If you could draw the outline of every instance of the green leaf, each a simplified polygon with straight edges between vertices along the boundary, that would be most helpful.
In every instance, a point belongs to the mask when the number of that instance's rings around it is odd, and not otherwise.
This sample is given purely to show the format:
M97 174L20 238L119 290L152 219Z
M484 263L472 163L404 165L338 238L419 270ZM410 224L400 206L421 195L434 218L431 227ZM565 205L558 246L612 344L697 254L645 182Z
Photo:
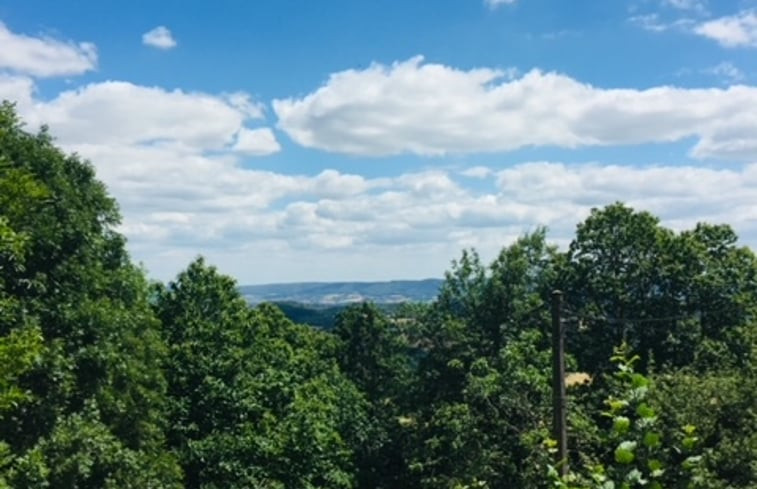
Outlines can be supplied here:
M614 414L619 413L625 409L629 405L628 401L620 399L611 399L605 402L610 406L610 412Z
M690 456L685 459L682 464L683 468L689 470L690 470L697 466L701 463L702 459L702 455L698 455L696 456Z
M650 459L647 464L648 467L650 471L657 471L662 470L664 466L662 462L660 460L654 459Z
M655 410L645 403L642 403L637 407L636 412L640 417L650 419L656 416Z
M637 373L633 373L631 378L632 380L632 385L634 388L647 387L649 383L649 380L644 375Z
M686 436L688 437L684 437L682 441L682 445L686 450L690 450L694 448L698 441L698 437L690 436Z
M661 434L654 432L649 432L644 435L643 444L647 447L651 449L658 448L661 444Z
M613 419L613 429L617 434L622 435L628 432L630 428L631 424L631 420L625 416L618 416Z
M616 462L625 465L629 464L633 462L635 458L635 450L638 443L631 441L624 441L619 444L614 453L615 459Z
M643 474L636 467L626 474L626 480L632 483L639 485L646 485L648 481L643 478Z

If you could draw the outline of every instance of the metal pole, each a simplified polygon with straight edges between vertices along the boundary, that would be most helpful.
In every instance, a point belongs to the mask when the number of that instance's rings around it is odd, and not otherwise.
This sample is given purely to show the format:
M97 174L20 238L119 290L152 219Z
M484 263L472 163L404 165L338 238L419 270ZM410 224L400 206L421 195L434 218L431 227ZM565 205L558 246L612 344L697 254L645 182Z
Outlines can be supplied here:
M562 292L555 289L552 293L551 315L552 319L552 332L553 386L553 436L558 445L557 462L561 475L566 475L568 470L567 459L566 400L565 383L564 340L564 331L561 318L562 298Z

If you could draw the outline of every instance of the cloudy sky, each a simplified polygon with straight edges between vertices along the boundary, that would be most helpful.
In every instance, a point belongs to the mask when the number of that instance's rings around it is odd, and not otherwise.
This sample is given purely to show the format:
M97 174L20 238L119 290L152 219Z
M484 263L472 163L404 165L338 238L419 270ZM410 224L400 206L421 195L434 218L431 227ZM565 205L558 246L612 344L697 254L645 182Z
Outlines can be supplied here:
M487 258L521 234L545 224L554 243L565 244L591 208L620 200L657 214L670 227L683 230L698 221L731 223L747 245L757 246L757 0L439 0L429 1L385 0L135 1L131 2L0 0L0 99L12 99L31 130L47 123L63 148L89 159L120 203L131 253L155 279L169 279L200 253L245 284L311 280L367 280L440 276L463 247L475 247Z

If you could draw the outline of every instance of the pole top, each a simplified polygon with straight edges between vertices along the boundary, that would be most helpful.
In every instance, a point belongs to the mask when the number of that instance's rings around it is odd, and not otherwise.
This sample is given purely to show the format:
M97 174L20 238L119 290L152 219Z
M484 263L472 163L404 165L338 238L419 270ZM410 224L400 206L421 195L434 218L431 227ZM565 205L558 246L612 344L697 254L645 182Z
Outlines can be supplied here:
M552 292L552 296L560 296L564 293L562 291L558 289L554 289Z

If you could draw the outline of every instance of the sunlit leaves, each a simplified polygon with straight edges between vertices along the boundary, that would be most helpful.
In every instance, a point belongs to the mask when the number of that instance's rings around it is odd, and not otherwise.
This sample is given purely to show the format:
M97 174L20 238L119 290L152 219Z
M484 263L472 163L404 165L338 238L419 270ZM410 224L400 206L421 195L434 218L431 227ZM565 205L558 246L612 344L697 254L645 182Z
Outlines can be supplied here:
M621 442L615 450L614 455L615 461L621 464L627 465L631 463L635 458L635 451L637 443L633 441L625 441Z
M43 347L43 340L39 328L30 327L11 331L7 336L0 336L0 420L2 420L5 411L17 407L21 403L31 400L32 393L22 388L17 382L19 377L30 369L39 361Z

